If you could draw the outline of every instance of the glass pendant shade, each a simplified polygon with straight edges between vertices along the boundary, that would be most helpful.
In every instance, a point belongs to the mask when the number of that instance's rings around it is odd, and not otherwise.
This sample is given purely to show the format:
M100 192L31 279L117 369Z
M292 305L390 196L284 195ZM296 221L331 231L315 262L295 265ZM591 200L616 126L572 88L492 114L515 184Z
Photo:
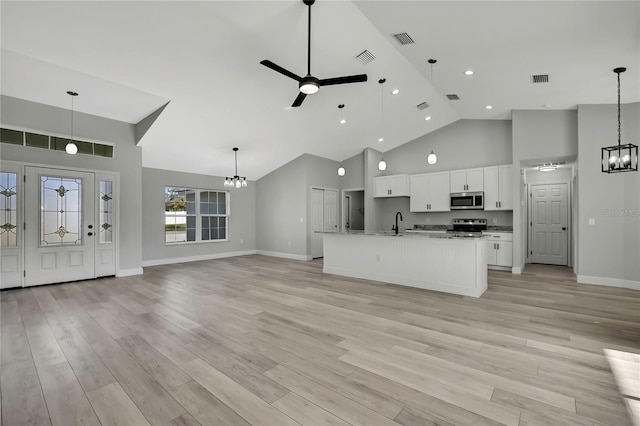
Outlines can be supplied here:
M340 166L337 171L338 176L345 176L346 172L345 168L341 166Z
M427 162L429 165L433 165L437 163L437 156L434 152L433 149L430 154L428 154L427 158Z
M384 159L381 159L379 163L378 164L378 168L381 172L382 171L386 170L387 166L387 164Z
M617 107L618 129L618 144L611 146L601 148L601 171L605 173L614 173L630 171L638 171L638 146L633 144L621 144L621 113L620 90L620 74L626 71L625 67L620 67L613 70L617 75Z
M76 144L72 141L71 141L66 144L65 149L66 153L71 154L75 154L78 152L78 148Z

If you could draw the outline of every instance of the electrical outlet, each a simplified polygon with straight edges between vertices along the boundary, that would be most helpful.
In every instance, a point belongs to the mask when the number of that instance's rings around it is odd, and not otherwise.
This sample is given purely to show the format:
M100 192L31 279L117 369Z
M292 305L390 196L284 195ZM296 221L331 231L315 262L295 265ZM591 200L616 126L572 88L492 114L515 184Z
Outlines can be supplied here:
M378 254L376 254L376 261L379 262L380 262L380 255Z
M243 241L245 240L241 239L239 240L240 244L243 244L245 242Z
M292 245L292 241L288 241L288 246L291 246Z
M590 218L589 217L588 224L592 226L595 225L595 218Z
M498 220L495 216L492 220L493 224L497 224L498 222Z

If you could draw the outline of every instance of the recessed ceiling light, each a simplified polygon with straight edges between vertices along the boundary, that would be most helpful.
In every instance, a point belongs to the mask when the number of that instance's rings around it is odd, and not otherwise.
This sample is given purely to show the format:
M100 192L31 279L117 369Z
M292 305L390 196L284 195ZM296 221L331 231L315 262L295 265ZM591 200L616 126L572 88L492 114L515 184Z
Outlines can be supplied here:
M491 105L487 105L486 104L485 109L489 110L493 109L493 106Z
M427 121L431 120L431 116L426 116L425 119L425 121Z
M469 76L471 76L475 74L473 70L466 70L465 72L464 70L464 75Z
M346 119L341 119L340 122L340 124L345 124L346 123Z
M385 140L383 138L379 138L378 141L378 142L382 142Z
M399 89L395 89L391 92L393 96L394 95L395 95L399 93L400 92Z

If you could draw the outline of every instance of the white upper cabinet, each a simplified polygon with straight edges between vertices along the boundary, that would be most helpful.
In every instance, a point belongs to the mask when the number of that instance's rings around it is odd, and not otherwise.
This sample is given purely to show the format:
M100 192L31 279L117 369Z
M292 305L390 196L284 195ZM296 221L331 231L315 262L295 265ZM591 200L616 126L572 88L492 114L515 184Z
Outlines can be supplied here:
M484 191L484 168L475 168L473 169L469 169L455 170L450 172L450 193L471 192L479 192Z
M501 210L513 210L512 179L512 165L501 165L503 166L484 167L484 183L485 187L484 194L484 209L492 211Z
M450 211L450 176L449 172L439 172L435 173L431 173L411 175L410 180L410 212L443 212Z
M393 197L407 197L410 195L409 186L409 175L405 174L398 175L374 177L374 198Z

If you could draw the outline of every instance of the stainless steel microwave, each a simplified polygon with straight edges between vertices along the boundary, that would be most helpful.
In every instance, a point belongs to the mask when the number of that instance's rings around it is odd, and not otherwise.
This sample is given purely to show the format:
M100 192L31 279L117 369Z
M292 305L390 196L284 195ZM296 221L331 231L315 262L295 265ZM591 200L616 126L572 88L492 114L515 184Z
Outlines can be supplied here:
M464 192L462 193L450 193L450 210L460 210L467 209L484 210L484 192Z

